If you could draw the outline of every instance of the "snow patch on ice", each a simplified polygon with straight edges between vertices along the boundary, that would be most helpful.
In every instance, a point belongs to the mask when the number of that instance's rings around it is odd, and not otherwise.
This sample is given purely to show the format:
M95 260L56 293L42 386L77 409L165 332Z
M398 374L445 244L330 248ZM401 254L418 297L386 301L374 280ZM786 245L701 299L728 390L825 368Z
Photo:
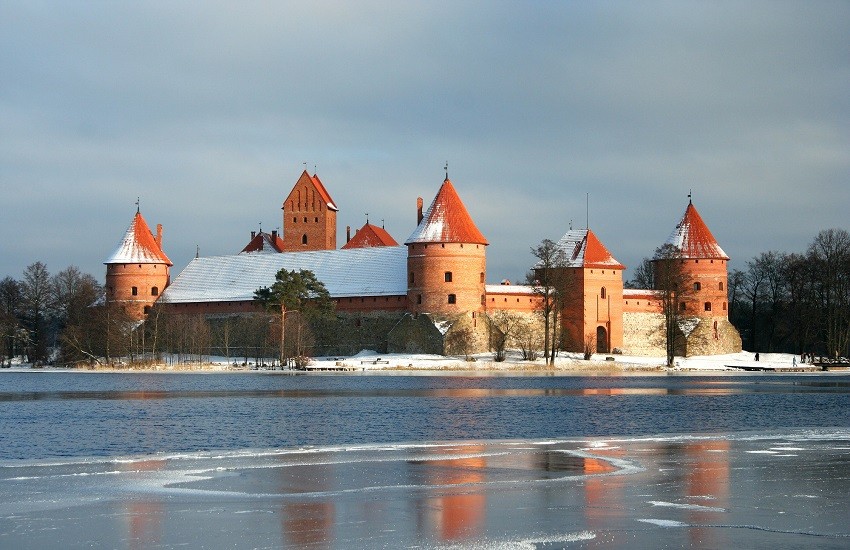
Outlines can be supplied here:
M659 519L637 518L636 521L653 524L662 527L685 527L689 524L673 520Z
M724 508L682 503L677 503L662 501L647 501L654 506L700 511L713 512L728 512Z

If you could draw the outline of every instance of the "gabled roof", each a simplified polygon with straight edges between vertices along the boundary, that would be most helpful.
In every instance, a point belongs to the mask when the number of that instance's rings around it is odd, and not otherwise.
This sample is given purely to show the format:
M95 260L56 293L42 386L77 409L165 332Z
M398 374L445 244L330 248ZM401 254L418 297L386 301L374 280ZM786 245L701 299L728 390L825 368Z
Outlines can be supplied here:
M272 285L275 281L275 275L280 269L312 271L325 286L332 298L382 296L402 296L407 294L407 248L400 246L329 250L272 254L241 254L225 256L194 258L164 291L161 300L168 303L183 303L237 301L251 301L257 289Z
M625 266L619 263L595 235L591 230L587 229L570 230L558 241L557 246L564 251L568 267L625 269Z
M446 178L436 196L416 229L405 242L405 244L422 243L467 243L488 245L487 241L481 232L477 228L449 179Z
M169 258L165 255L142 215L137 211L123 238L116 249L103 264L123 264L127 263L148 264L165 264L169 266L173 265Z
M281 253L284 249L284 245L283 241L275 231L272 235L261 231L251 238L251 240L242 250L239 254L256 253Z
M308 172L304 170L286 200L288 201L299 185L303 183L309 183L314 187L321 201L325 203L328 209L335 211L339 211L330 195L317 175L310 176Z
M677 225L666 242L680 250L683 258L729 259L712 234L691 202L689 202L682 220Z
M393 246L398 246L398 244L388 232L384 228L376 226L367 222L363 227L357 230L355 234L341 249L363 248L370 247Z

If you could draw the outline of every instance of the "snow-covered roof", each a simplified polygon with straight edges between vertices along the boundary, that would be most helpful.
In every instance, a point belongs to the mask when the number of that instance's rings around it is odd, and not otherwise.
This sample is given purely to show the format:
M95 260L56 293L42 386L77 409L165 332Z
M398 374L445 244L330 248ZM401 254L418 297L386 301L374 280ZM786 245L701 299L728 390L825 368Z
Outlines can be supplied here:
M517 285L489 284L485 286L485 292L488 294L534 294L534 288L526 285Z
M382 227L376 226L367 222L363 227L356 231L355 236L348 241L345 245L340 248L344 249L385 246L399 246L396 240Z
M284 249L284 245L282 240L279 236L276 231L271 234L262 231L253 235L251 240L242 250L239 254L266 254L281 253Z
M690 201L682 220L677 224L666 243L672 245L680 250L683 258L693 258L720 259L729 260L728 255L724 252L691 202Z
M115 250L103 264L127 264L131 263L142 264L162 264L173 265L169 258L165 255L142 215L137 211L124 236Z
M619 263L590 229L574 229L569 231L558 241L557 246L564 251L568 267L606 268L617 269L625 269L625 266Z
M236 301L251 301L257 289L273 285L276 273L281 269L312 271L325 286L333 298L363 296L391 296L407 294L406 266L407 262L407 251L405 247L397 246L269 254L244 254L195 258L164 291L161 300L168 303L182 303Z
M446 178L430 206L418 226L404 244L423 243L470 243L488 245L487 241L474 223L465 206L448 178Z

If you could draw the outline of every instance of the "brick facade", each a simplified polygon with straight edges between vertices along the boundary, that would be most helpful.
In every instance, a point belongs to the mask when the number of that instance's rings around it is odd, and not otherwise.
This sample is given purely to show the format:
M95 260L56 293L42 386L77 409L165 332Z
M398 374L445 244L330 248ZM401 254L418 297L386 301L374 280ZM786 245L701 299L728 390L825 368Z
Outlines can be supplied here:
M324 187L315 175L311 177L305 170L283 203L283 239L284 250L288 252L318 250L336 250L336 235L337 209Z
M485 246L480 244L460 243L414 243L408 245L408 306L411 312L418 313L457 314L464 312L479 312L484 310L486 266Z
M121 303L129 315L136 319L142 319L156 301L169 282L169 268L168 264L146 263L139 264L107 264L105 283L107 301Z

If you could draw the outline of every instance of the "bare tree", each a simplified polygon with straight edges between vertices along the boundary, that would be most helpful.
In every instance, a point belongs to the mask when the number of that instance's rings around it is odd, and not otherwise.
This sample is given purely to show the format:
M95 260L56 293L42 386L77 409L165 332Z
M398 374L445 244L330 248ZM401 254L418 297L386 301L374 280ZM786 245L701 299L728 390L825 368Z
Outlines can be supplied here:
M28 348L28 353L30 360L36 363L46 361L48 342L47 343L48 315L51 303L51 280L46 265L41 262L36 262L26 267L21 285L22 309L24 326L29 332L31 336Z
M0 339L2 339L2 349L0 349L0 365L5 357L9 359L10 365L12 358L19 354L20 348L18 337L21 327L19 317L22 304L21 291L19 283L10 277L5 277L0 283Z
M688 296L692 293L690 278L685 270L681 251L676 247L670 244L665 244L657 249L653 259L655 288L661 301L664 320L664 331L663 338L665 343L667 366L673 366L676 352L676 346L677 338L681 332L680 324L688 315L686 305Z
M634 268L633 276L631 280L627 281L624 286L627 288L636 289L654 289L654 269L652 259L644 257L640 264Z
M520 330L526 329L526 325L520 316L514 313L502 310L499 310L489 317L489 327L490 345L491 349L494 353L494 361L501 362L505 360L507 346L509 341L513 341L518 335Z
M540 297L540 312L544 321L544 357L547 364L554 365L555 354L559 341L559 315L562 304L563 291L565 284L567 262L564 251L552 240L545 239L536 247L532 247L531 252L538 260L534 267L534 271L527 276L535 294Z
M850 342L850 233L842 229L829 229L820 232L810 246L807 254L808 260L814 269L815 283L822 321L821 337L828 356L834 357L847 356Z

